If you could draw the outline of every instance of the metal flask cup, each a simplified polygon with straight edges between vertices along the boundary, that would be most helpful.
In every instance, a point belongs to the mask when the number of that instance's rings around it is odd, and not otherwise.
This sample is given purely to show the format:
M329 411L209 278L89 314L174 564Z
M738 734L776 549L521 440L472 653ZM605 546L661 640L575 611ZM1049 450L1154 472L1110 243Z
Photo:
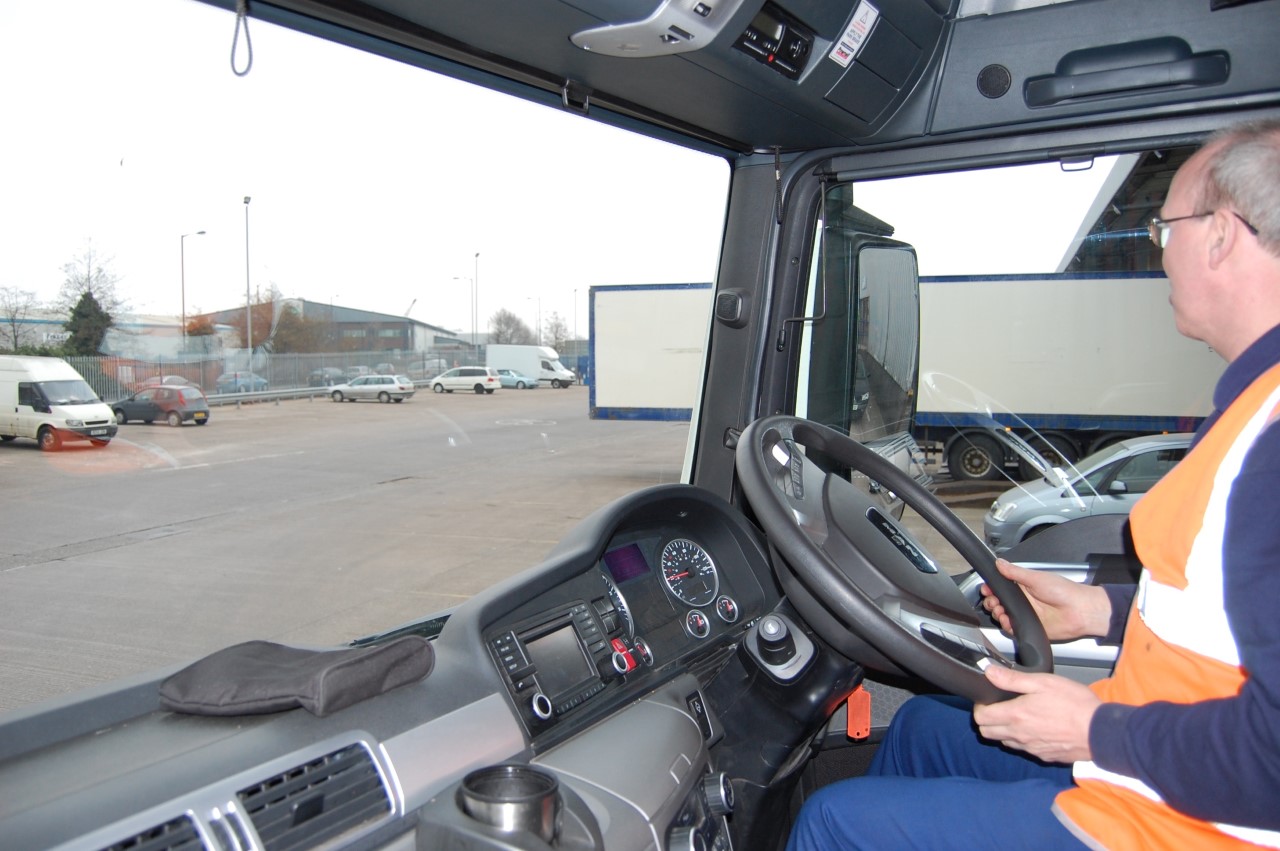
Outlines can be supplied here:
M560 828L562 804L557 778L548 771L524 764L500 764L475 770L465 776L458 792L459 803L464 812L472 818L503 832L529 831L550 845L557 839Z

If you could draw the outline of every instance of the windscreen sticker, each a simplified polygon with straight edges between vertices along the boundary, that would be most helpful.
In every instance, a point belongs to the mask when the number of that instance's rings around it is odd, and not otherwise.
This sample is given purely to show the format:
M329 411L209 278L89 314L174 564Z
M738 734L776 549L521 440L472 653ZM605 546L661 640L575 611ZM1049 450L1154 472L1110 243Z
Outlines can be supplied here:
M858 5L850 22L843 34L836 42L829 54L829 58L845 68L857 57L880 14L878 8L863 0Z

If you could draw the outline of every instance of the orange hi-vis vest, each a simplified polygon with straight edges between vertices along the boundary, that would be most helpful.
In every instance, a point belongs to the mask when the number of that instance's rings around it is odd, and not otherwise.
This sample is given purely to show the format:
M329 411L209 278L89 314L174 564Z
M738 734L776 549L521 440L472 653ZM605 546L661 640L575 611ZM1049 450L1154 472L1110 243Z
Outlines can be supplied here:
M1280 412L1280 365L1261 375L1230 405L1185 458L1132 509L1131 522L1135 546L1144 568L1113 676L1091 686L1103 701L1136 706L1156 701L1191 703L1237 695L1249 676L1242 667L1224 607L1223 550L1228 496L1246 455L1260 433ZM1077 762L1073 770L1076 786L1057 795L1054 809L1074 833L1092 847L1112 849L1219 849L1258 846L1280 848L1280 832L1204 821L1180 813L1164 802L1156 791L1139 780L1108 771L1091 762ZM1186 747L1188 743L1171 743L1170 747Z

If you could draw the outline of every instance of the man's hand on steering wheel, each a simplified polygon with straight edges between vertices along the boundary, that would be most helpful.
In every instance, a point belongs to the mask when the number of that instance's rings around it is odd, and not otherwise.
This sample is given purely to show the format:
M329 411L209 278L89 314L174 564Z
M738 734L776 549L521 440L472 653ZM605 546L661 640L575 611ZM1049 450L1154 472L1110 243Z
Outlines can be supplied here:
M1026 596L1044 626L1049 641L1062 641L1088 637L1100 637L1107 634L1112 613L1110 599L1101 587L1078 583L1057 574L1024 568L1001 558L996 560L995 566L1004 577L1016 583ZM980 587L983 607L1007 634L1012 634L1012 624L1008 613L991 587L985 584Z

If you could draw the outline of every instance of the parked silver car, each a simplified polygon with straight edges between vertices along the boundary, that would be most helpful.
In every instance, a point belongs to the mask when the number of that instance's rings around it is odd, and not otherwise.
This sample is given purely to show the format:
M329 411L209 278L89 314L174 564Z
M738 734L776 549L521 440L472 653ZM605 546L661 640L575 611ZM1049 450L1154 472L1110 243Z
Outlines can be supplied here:
M1185 456L1193 436L1190 432L1147 436L1120 441L1081 460L1061 476L1051 472L1044 479L1015 486L996 499L984 518L984 534L987 544L997 553L1002 553L1029 537L1051 526L1082 517L1100 514L1127 514L1140 497L1144 494Z
M368 375L352 379L346 383L335 385L329 389L330 396L335 402L365 400L377 400L384 403L393 401L397 403L413 396L416 388L411 379L402 375Z

